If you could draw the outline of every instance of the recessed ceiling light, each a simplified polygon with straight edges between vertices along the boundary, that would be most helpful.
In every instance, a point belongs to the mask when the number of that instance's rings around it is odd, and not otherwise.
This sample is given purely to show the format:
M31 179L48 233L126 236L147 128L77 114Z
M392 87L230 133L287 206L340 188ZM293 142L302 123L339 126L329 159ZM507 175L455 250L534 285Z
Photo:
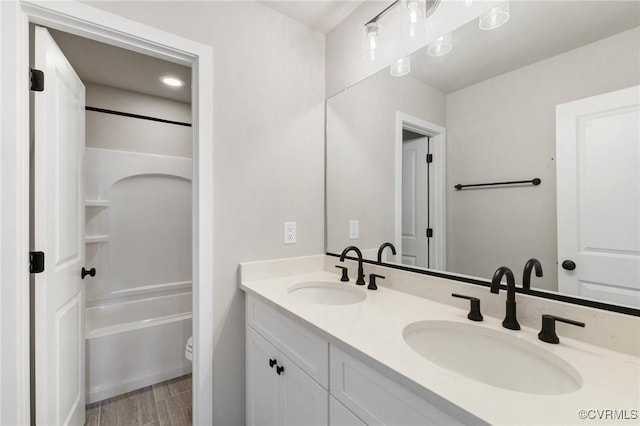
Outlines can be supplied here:
M164 76L159 79L164 83L164 84L173 87L180 87L184 86L184 81L181 80L175 77L168 76Z

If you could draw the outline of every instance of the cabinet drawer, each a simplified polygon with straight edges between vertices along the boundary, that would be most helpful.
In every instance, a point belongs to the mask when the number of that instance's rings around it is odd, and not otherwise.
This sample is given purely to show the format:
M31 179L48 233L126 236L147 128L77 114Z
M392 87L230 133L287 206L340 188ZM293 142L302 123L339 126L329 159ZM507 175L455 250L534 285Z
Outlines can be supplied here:
M273 308L257 300L248 294L246 300L246 323L270 341L299 367L326 389L328 389L328 359L329 346L327 341L314 334Z
M331 345L330 352L330 393L368 425L449 425L460 425L463 424L432 404L419 397L343 351Z

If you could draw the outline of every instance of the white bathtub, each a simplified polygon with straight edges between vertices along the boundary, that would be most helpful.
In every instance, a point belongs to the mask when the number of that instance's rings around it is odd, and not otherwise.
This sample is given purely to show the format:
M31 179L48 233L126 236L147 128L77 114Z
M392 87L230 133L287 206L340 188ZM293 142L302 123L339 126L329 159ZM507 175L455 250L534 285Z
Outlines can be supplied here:
M87 403L98 401L191 372L191 363L184 358L184 351L187 340L192 334L192 293L188 292L173 295L153 297L145 299L86 308L86 363Z

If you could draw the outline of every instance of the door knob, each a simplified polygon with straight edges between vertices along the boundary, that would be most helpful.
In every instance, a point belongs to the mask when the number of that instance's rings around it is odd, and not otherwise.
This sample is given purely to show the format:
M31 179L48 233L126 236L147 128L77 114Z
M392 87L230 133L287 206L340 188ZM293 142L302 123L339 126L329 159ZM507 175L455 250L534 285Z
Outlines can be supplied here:
M576 263L571 260L564 260L561 265L563 269L571 271L575 269L576 267Z
M92 277L94 277L96 273L96 272L95 268L91 268L90 270L86 270L83 266L81 273L81 278L83 279L88 275Z

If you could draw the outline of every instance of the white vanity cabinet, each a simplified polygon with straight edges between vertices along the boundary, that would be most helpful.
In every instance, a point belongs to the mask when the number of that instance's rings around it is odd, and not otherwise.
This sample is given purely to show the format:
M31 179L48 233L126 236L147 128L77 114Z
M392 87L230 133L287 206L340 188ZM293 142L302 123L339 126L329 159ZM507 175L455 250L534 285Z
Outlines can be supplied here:
M310 425L328 425L328 342L299 325L276 310L248 296L246 306L247 312L246 347L247 425Z
M434 396L433 401L427 401L381 373L368 364L338 348L278 310L247 294L246 303L247 326L246 331L246 345L247 425L320 425L343 426L390 425L463 425L459 418L474 424L479 421L467 418L464 412L454 418L449 413L458 413L453 405ZM447 414L439 407L447 407Z
M327 405L328 391L318 384L299 368L296 364L270 343L251 328L247 326L247 425L328 425Z

